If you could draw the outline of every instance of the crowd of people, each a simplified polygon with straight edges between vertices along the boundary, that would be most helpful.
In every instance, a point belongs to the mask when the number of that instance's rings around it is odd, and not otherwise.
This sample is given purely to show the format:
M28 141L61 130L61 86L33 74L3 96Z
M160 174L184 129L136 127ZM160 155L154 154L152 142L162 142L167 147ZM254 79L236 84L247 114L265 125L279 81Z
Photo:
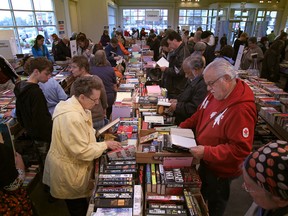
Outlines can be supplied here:
M283 32L277 37L269 35L258 43L256 37L250 37L243 31L232 46L228 45L224 35L220 40L222 49L216 52L217 39L211 31L203 31L200 27L193 35L187 30L181 32L180 28L176 31L168 29L156 35L154 30L147 34L144 28L140 31L134 29L131 36L137 39L144 39L154 52L153 59L156 61L162 57L166 58L169 63L169 67L160 67L161 74L158 81L162 88L166 88L171 105L168 110L174 114L177 125L182 128L190 128L194 131L198 145L190 149L191 156L200 160L199 173L202 182L201 191L205 201L207 201L210 215L214 216L223 215L230 195L230 183L244 173L244 185L255 201L247 215L254 215L256 211L262 211L257 215L283 215L288 212L287 143L271 143L251 154L254 136L254 128L257 121L257 113L253 93L246 83L236 77L236 70L233 66L235 62L240 45L245 46L240 65L241 69L248 70L254 65L260 72L260 77L277 82L280 78L277 66L283 57L287 41L287 33ZM71 215L86 215L88 205L87 199L92 193L89 179L93 164L93 160L101 156L106 149L121 149L121 143L114 141L97 142L94 132L105 124L105 120L110 118L117 91L117 78L125 68L125 57L131 54L125 47L126 38L129 34L119 26L112 31L111 38L105 29L99 42L95 44L82 32L72 36L77 42L77 54L72 57L69 47L69 38L60 39L56 34L52 35L53 41L52 46L53 58L49 53L43 35L38 35L32 50L34 58L28 59L24 68L29 76L26 81L16 82L14 90L16 97L16 113L18 122L26 129L34 144L43 172L43 182L49 189L52 197L65 200ZM70 96L66 95L51 79L52 61L68 61L72 75L76 78L70 90ZM5 166L1 162L0 169L1 176L8 165L12 171L11 177L0 181L1 191L7 191L7 187L20 179L23 168L19 155L15 153L15 162L12 151L3 149L11 154ZM14 84L16 76L13 70L7 73ZM1 71L11 70L11 66L1 67ZM29 207L26 212L32 212Z

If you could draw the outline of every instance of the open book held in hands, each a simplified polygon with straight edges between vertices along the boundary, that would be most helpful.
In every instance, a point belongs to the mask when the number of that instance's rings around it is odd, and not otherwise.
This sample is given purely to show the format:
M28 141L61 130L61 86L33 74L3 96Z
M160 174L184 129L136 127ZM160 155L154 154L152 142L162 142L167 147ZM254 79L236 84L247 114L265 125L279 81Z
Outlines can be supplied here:
M157 65L160 67L169 67L169 63L164 57L160 57L162 58L157 61Z
M102 129L97 130L96 135L96 137L98 137L107 130L115 125L120 122L120 118L116 118L116 119L106 125L101 128Z

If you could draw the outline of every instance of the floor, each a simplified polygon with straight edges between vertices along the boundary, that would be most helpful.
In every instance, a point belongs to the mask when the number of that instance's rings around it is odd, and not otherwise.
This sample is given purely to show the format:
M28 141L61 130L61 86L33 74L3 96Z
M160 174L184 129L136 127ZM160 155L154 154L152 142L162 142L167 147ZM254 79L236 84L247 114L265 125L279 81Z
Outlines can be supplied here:
M54 202L49 202L49 196L47 192L45 192L43 184L42 185L39 181L35 186L30 196L35 208L38 215L41 216L69 216L69 212L67 210L65 202L62 200L58 200ZM246 191L242 189L242 185L243 181L241 177L236 179L232 182L230 199L224 216L243 216L252 203L252 199Z

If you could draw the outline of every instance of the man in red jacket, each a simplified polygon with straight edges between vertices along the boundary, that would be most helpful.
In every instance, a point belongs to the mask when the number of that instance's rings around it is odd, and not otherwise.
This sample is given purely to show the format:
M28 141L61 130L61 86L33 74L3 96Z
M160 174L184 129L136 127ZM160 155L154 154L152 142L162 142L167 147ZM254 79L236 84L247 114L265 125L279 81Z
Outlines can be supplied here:
M230 188L230 184L233 179L238 177L242 174L241 165L245 158L251 152L254 134L254 129L257 119L257 113L253 93L246 83L236 78L236 72L229 62L223 59L217 59L208 65L203 73L205 82L207 85L207 90L210 92L194 114L179 125L181 128L192 128L195 133L198 146L189 149L193 157L201 160L199 169L199 173L202 181L202 186L201 191L205 200L208 201L209 214L214 216L223 215L229 198Z

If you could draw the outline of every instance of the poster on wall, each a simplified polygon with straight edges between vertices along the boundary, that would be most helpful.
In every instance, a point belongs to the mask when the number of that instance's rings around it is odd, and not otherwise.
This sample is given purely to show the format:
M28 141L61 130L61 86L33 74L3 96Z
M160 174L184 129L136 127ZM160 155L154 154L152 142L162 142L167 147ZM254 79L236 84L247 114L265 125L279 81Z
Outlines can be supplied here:
M71 57L75 56L76 54L77 56L77 47L76 40L71 40L70 43Z
M64 35L65 33L65 28L64 21L58 21L58 30L60 35Z
M148 11L150 10L146 11L146 21L160 21L160 11Z

